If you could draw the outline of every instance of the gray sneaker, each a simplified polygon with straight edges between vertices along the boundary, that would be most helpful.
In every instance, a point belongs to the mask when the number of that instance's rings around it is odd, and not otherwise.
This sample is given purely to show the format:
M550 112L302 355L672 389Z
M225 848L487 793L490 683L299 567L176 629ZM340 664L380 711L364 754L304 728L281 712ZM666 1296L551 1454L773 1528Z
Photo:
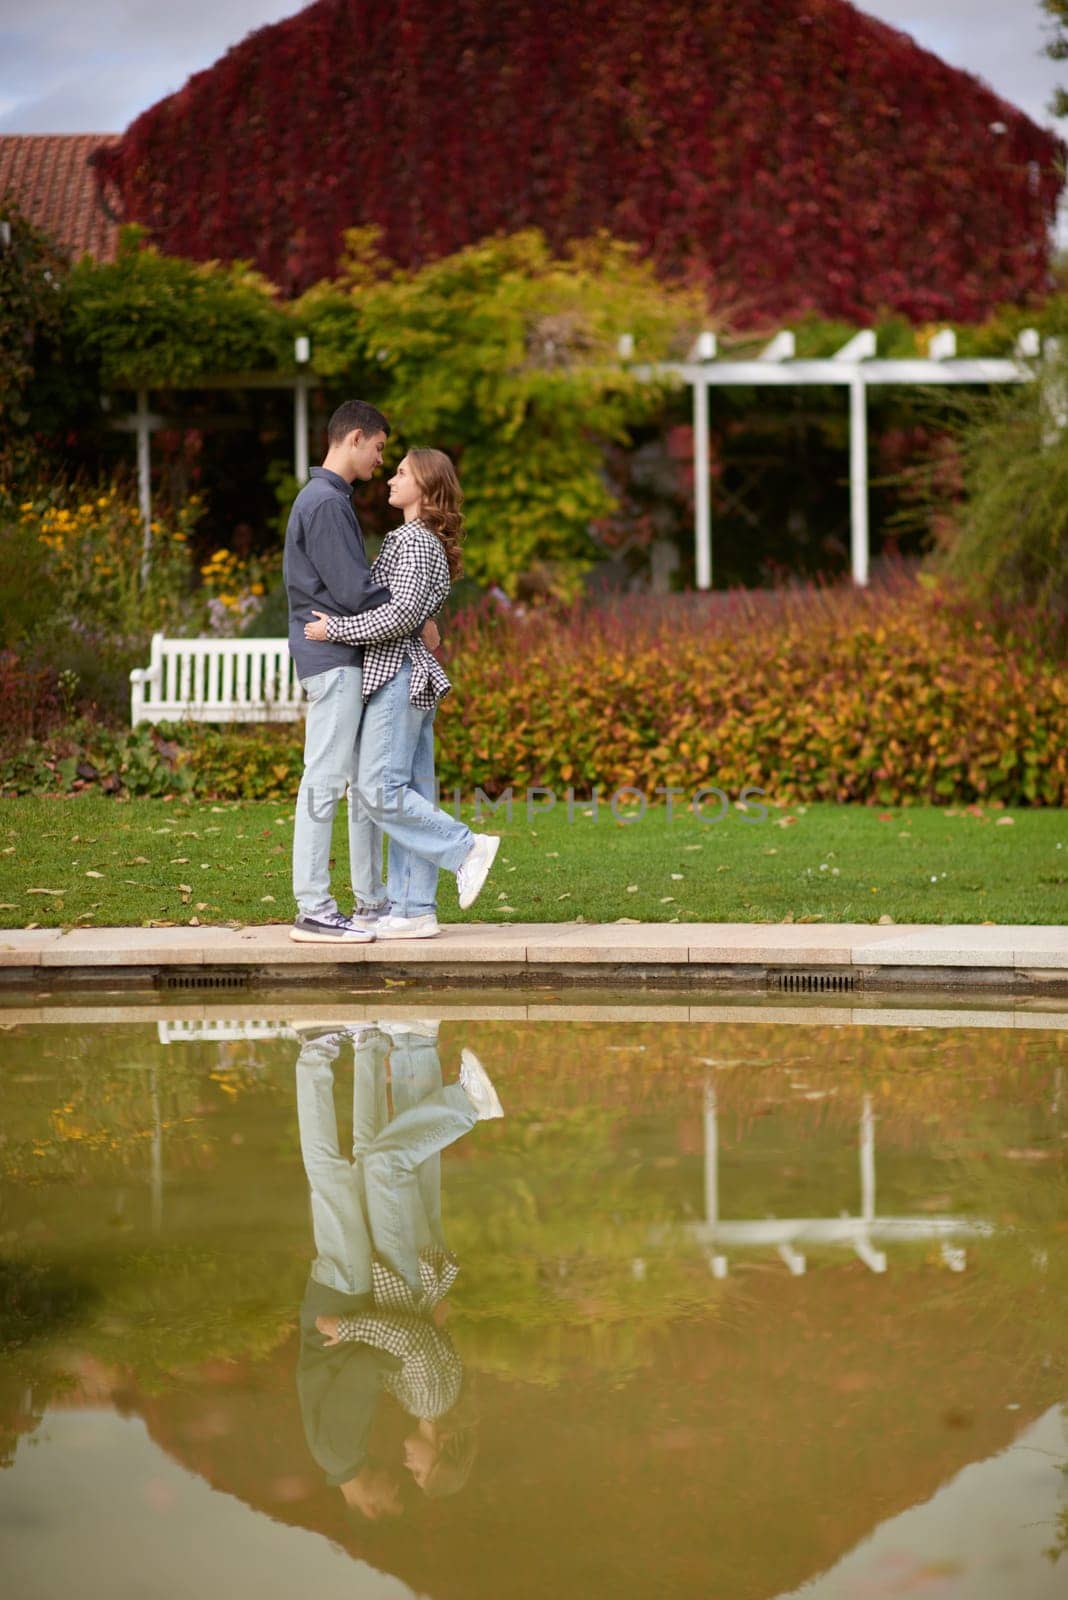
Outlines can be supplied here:
M336 911L316 918L301 915L297 917L290 931L290 938L296 942L316 942L350 944L372 943L375 938L374 932L359 922Z

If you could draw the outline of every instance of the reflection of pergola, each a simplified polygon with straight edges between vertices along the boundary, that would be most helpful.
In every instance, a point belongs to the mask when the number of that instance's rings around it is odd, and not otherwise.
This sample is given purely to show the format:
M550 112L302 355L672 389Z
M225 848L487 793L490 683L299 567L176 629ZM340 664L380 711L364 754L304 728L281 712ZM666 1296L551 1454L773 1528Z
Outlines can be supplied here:
M695 502L695 561L697 589L709 589L712 584L709 433L709 390L714 387L786 387L831 386L848 388L850 427L851 564L853 582L866 586L869 574L867 396L869 387L885 385L933 386L976 385L1028 382L1036 375L1032 363L1043 351L1037 331L1028 328L1019 335L1013 359L956 358L956 333L945 328L932 337L927 358L877 360L875 331L861 330L828 359L795 359L795 335L787 329L778 333L754 359L718 360L715 334L701 333L686 363L635 369L642 376L663 375L682 379L693 387ZM632 353L633 342L625 335L620 348L624 359Z
M847 1246L876 1274L887 1271L887 1256L874 1241L890 1243L919 1240L940 1241L942 1260L952 1271L964 1271L966 1263L965 1247L952 1242L959 1238L989 1236L994 1230L989 1222L952 1217L877 1217L876 1208L874 1118L870 1096L864 1096L860 1118L860 1211L856 1216L845 1212L833 1218L774 1218L723 1220L720 1215L717 1108L715 1088L710 1082L705 1089L704 1122L705 1158L705 1221L690 1224L688 1230L705 1249L713 1276L721 1279L728 1275L726 1248L774 1248L793 1276L804 1275L807 1261L799 1245Z

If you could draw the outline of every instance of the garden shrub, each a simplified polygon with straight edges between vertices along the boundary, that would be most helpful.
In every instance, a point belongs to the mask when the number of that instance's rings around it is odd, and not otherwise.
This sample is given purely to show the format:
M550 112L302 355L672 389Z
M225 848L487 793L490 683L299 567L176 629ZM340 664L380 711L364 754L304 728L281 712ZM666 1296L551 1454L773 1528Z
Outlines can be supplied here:
M949 574L998 620L1004 615L1010 623L1022 607L1030 610L1041 639L1063 657L1068 651L1068 353L1043 361L1038 381L981 397L971 397L959 405L953 434L959 473L959 497L948 505L931 494L940 535L932 566Z
M494 609L466 616L447 641L456 700L447 699L438 720L442 788L498 790L538 785L581 793L629 784L652 796L658 787L715 784L734 794L753 783L778 800L882 803L999 800L1007 804L1065 804L1068 799L1068 670L1042 660L1027 633L1031 618L1023 613L1011 638L1000 637L950 590L902 576L882 590L827 589L680 597L655 606L647 597L604 609L506 616Z
M631 785L650 797L669 785L689 795L705 784L734 795L754 784L776 802L1068 804L1068 669L1043 659L1028 636L1025 612L1008 640L943 585L902 575L881 590L842 588L669 598L655 607L647 597L609 607L504 611L488 604L450 620L446 640L447 666L457 691L444 702L438 721L438 772L442 791L472 798L476 785L490 795L537 786L584 795ZM84 746L96 779L50 757L46 788L69 789L110 777L128 793L188 791L215 798L294 799L302 770L302 729L293 725L236 729L180 725L121 736L108 763L99 739ZM0 780L4 792L39 792L9 765Z

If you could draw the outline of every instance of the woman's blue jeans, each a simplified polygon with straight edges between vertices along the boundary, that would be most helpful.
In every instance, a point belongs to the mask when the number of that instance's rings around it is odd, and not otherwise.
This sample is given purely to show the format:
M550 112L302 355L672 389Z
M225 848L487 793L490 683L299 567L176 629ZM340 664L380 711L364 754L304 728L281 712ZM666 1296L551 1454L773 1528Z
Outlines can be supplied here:
M352 1159L341 1153L334 1100L334 1065L338 1044L314 1041L303 1045L296 1066L297 1105L302 1154L310 1188L316 1256L310 1275L317 1281L350 1296L371 1292L371 1259L374 1252L417 1291L419 1287L419 1252L432 1245L444 1246L440 1216L440 1152L474 1126L478 1116L458 1083L443 1087L437 1041L414 1036L395 1045L380 1034L363 1034L355 1049ZM386 1090L389 1057L395 1115L389 1119Z
M435 711L414 706L410 702L411 663L406 661L396 675L373 694L364 709L359 741L357 788L359 809L368 824L383 831L390 841L387 896L396 915L413 917L435 912L438 869L457 870L475 839L470 829L436 805L433 726ZM370 856L353 877L359 903L376 904L373 879L374 863Z

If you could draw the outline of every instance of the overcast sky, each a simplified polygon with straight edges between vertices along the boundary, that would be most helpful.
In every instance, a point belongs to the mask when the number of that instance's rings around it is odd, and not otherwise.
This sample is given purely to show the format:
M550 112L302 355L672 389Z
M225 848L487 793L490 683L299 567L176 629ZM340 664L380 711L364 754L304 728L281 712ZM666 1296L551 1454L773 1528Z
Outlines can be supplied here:
M209 66L250 31L303 9L293 0L135 0L0 0L0 132L102 132L123 130L138 113L182 85L191 73ZM1052 125L1046 106L1055 83L1068 81L1068 63L1052 63L1042 53L1045 21L1037 0L867 0L860 8L901 28L951 64L973 72L1040 123Z

